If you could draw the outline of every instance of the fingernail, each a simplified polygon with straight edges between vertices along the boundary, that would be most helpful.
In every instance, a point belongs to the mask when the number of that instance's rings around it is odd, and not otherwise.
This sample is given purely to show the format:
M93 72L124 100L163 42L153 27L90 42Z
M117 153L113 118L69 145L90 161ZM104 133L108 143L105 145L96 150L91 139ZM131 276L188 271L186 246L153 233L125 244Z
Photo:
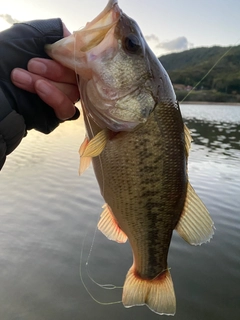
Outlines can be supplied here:
M11 76L12 76L12 80L13 80L18 83L20 84L29 85L32 83L32 79L30 75L25 71L19 69L15 69L14 71L13 69Z
M47 71L47 68L45 64L41 62L34 60L30 60L28 64L28 69L29 71L40 75L44 75Z
M36 89L42 93L42 94L47 95L51 95L52 91L52 88L46 81L42 80L37 80L35 84Z

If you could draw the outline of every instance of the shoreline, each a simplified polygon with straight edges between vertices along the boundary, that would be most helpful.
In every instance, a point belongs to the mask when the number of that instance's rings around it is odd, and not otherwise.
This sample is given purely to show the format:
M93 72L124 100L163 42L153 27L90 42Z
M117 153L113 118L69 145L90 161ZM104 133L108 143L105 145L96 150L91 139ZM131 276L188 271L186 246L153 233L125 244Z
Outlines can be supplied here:
M208 104L211 105L223 105L236 106L240 106L240 103L236 102L216 102L200 101L186 101L180 102L179 100L179 104L182 105L187 104L204 105Z

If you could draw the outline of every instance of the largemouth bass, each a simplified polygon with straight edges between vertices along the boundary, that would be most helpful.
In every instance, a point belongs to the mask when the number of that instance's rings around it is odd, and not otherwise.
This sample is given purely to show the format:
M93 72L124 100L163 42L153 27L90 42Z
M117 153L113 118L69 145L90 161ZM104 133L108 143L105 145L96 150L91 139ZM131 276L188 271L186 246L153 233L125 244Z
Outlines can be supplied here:
M121 11L116 0L110 0L105 9L91 22L82 29L46 48L49 56L75 71L80 77L80 91L87 136L80 148L80 174L84 171L92 160L94 169L105 204L98 227L109 239L124 243L128 239L132 248L133 256L133 264L127 274L123 289L122 303L127 307L146 304L151 310L159 314L174 315L176 307L176 302L173 284L167 262L167 257L174 228L190 244L197 245L208 241L213 235L213 222L206 208L188 181L187 162L191 139L188 129L184 126L179 106L170 80L166 71L148 46L137 23Z

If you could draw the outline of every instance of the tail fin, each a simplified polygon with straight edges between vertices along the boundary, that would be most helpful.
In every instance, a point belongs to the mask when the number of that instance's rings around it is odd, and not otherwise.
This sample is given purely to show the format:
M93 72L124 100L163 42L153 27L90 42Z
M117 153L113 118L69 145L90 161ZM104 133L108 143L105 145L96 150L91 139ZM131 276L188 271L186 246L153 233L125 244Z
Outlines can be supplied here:
M124 285L123 290L123 296L122 301L124 306L127 307L137 306L146 304L151 310L158 314L163 315L174 315L176 310L176 301L173 284L170 273L168 270L152 280L148 280L140 278L136 273L133 265L128 272Z

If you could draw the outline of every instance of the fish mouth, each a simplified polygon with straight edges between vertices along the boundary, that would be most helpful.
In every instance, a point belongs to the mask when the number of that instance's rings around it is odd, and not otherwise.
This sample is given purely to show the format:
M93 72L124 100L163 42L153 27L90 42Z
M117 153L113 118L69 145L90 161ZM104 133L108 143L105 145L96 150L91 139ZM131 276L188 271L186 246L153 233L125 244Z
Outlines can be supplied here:
M102 129L107 128L112 131L116 132L125 131L133 131L138 125L146 122L147 117L142 115L138 112L124 112L128 109L132 109L124 100L131 92L132 96L137 89L137 85L131 84L120 90L112 84L110 80L113 75L109 76L109 73L104 72L104 68L108 69L106 61L114 61L115 57L122 48L122 40L124 33L128 29L124 23L131 19L125 15L119 7L117 0L109 0L103 11L83 28L77 31L73 32L73 34L45 47L47 54L53 59L74 71L80 76L79 87L80 93L82 100L83 113L92 118L95 123ZM121 102L127 106L120 107L118 103L121 99L125 102Z
M53 59L76 72L82 80L91 80L93 76L92 64L94 63L94 60L100 57L104 58L110 51L113 57L118 49L118 41L115 35L116 27L121 18L124 14L118 5L118 0L109 0L106 6L100 14L90 22L87 23L85 27L77 31L73 32L73 34L58 41L53 44L44 46L48 55ZM107 127L114 132L125 131L131 131L138 125L138 121L121 121L110 114L111 109L114 109L114 106L107 106L102 110L98 110L99 108L94 106L89 103L85 104L84 101L88 100L87 96L82 101L82 105L87 115L90 116L99 127L103 128ZM85 94L81 88L81 83L85 82L80 80L80 89L82 98L84 98ZM115 103L113 99L110 104Z
M77 31L73 32L73 34L60 40L53 44L45 46L45 50L48 55L53 59L59 62L63 65L73 70L78 74L83 77L90 78L90 70L87 70L86 64L86 60L88 59L87 53L92 51L92 49L97 48L98 51L102 49L99 46L110 30L114 30L115 26L118 22L122 13L121 9L119 8L117 0L109 0L108 4L100 14L90 22L87 23L85 27ZM96 55L98 52L94 52Z
M81 51L85 52L90 50L95 47L104 39L106 35L109 31L111 29L116 25L119 20L121 13L121 11L118 5L118 1L116 0L110 0L104 10L92 21L86 25L85 29L86 35L85 39L86 43L81 49ZM78 32L74 32L75 35Z

